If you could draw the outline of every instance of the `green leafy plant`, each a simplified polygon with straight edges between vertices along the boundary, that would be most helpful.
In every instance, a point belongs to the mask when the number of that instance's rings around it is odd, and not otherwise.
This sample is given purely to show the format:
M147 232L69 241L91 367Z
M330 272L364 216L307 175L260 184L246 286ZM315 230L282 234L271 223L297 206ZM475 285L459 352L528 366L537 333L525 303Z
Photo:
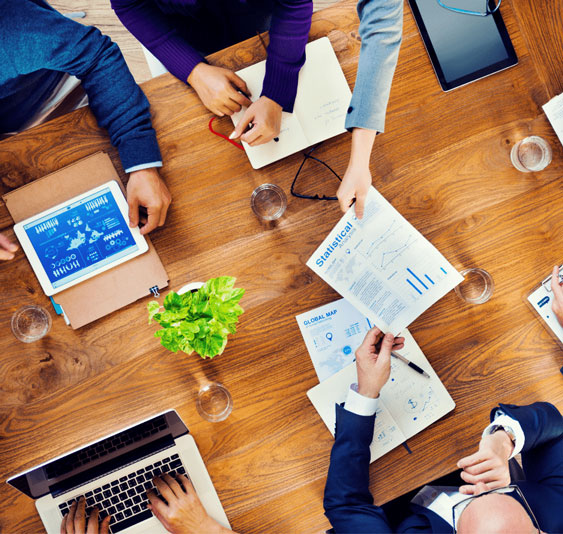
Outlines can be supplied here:
M172 291L164 298L163 307L156 301L148 302L149 325L153 319L163 328L155 332L155 336L159 337L163 346L173 352L181 350L189 355L194 351L204 358L211 358L222 353L227 343L228 334L235 334L239 316L245 311L238 303L246 290L239 288L234 288L236 278L227 276L209 279L197 292L188 292L182 295Z

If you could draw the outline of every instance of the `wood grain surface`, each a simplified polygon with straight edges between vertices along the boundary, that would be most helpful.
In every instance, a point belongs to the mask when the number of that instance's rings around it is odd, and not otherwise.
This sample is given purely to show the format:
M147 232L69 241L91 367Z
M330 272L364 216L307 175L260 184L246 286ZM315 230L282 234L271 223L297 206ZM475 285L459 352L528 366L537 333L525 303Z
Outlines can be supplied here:
M275 226L263 226L253 217L248 200L254 187L267 181L281 185L287 193L302 156L296 155L257 171L251 168L244 153L207 131L210 116L191 89L168 74L145 83L164 160L162 172L174 198L166 225L150 235L170 276L170 288L220 275L233 275L246 291L239 331L231 337L224 354L211 361L165 351L152 336L155 326L147 324L146 298L75 332L55 317L50 335L33 345L19 344L10 332L10 316L20 305L34 303L50 307L23 253L0 265L0 282L3 293L0 322L0 478L4 478L164 409L176 408L194 436L233 527L242 532L322 532L330 527L322 511L322 497L333 439L305 395L318 382L294 316L339 297L304 265L307 259L341 215L336 203L289 198L287 213ZM563 354L526 305L525 296L563 254L562 149L540 107L563 88L563 24L559 7L540 8L531 0L503 2L501 10L520 60L517 66L449 93L441 92L409 8L405 6L404 37L388 110L386 132L377 138L371 164L377 189L458 268L478 266L491 272L496 286L491 301L479 306L464 305L452 291L410 325L411 331L456 402L456 410L410 440L411 456L400 446L370 466L371 490L380 504L454 469L457 460L475 449L491 407L498 402L526 403L547 399L563 410ZM0 191L5 192L101 149L107 151L125 181L117 154L86 108L0 143ZM348 0L315 14L310 39L329 35L349 83L353 87L360 44L354 2ZM8 534L33 534L44 531L32 501L5 484L0 485L0 532ZM531 133L546 136L553 148L553 163L541 173L521 174L510 165L509 152L515 141ZM200 384L216 379L230 388L235 408L227 421L211 424L198 417L194 400ZM264 51L256 38L209 57L212 63L238 69L264 58ZM347 133L324 143L317 154L342 175L346 167L350 138ZM338 184L319 167L308 163L300 186L305 190L334 194ZM0 229L13 238L11 220L4 206L0 206ZM230 132L230 120L221 118L217 128Z

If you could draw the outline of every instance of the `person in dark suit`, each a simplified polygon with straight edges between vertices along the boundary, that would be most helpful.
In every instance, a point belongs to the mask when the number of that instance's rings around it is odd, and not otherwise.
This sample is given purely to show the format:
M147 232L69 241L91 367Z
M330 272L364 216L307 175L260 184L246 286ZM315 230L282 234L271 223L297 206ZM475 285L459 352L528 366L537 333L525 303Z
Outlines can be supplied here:
M369 488L370 445L373 435L377 398L390 373L390 351L400 347L401 340L389 334L384 335L376 328L369 331L356 353L358 384L352 385L344 406L336 405L336 437L332 451L324 498L325 513L337 533L429 532L488 533L504 533L563 532L563 417L554 405L544 402L537 402L528 406L501 404L491 411L491 424L485 429L477 452L457 462L464 484L457 488L434 488L426 486L401 508L399 516L391 519L383 507L375 506ZM521 451L525 479L511 483L509 460ZM436 513L429 508L439 498L448 504Z

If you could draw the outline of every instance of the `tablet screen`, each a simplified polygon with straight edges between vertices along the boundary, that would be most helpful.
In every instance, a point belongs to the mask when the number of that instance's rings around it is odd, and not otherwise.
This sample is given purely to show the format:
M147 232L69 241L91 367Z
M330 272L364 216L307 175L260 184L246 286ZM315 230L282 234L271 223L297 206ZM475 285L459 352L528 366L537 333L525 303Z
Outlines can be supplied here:
M410 0L413 11L440 82L445 90L464 84L515 64L517 59L499 11L493 15L477 16L455 12L440 6L436 0ZM486 0L443 0L446 5L462 9L484 10Z
M57 288L130 254L139 249L109 187L106 187L59 210L23 226L26 233L53 287Z

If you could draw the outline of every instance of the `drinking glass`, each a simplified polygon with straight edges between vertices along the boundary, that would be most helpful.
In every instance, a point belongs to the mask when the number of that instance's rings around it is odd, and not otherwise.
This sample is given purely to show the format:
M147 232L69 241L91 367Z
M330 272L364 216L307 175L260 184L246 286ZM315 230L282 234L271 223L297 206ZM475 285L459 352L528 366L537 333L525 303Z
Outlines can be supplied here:
M543 170L552 161L552 151L548 142L544 139L538 136L529 136L516 143L512 148L510 156L513 164L515 168L523 172L533 172Z
M233 408L233 402L230 393L225 386L217 382L213 382L204 385L200 388L196 402L196 407L201 417L210 422L217 422L225 420L230 414Z
M287 205L287 197L281 188L274 184L267 183L258 186L253 192L250 199L252 210L259 219L263 221L271 221L279 219L285 212Z
M481 304L489 300L493 293L494 287L492 276L485 270L478 268L471 268L460 271L460 273L465 279L455 289L456 294L463 300L471 304Z
M11 321L11 325L12 331L16 338L21 341L26 343L30 343L38 340L45 336L50 330L52 324L51 317L46 309L37 305L27 305L18 309L13 315Z

